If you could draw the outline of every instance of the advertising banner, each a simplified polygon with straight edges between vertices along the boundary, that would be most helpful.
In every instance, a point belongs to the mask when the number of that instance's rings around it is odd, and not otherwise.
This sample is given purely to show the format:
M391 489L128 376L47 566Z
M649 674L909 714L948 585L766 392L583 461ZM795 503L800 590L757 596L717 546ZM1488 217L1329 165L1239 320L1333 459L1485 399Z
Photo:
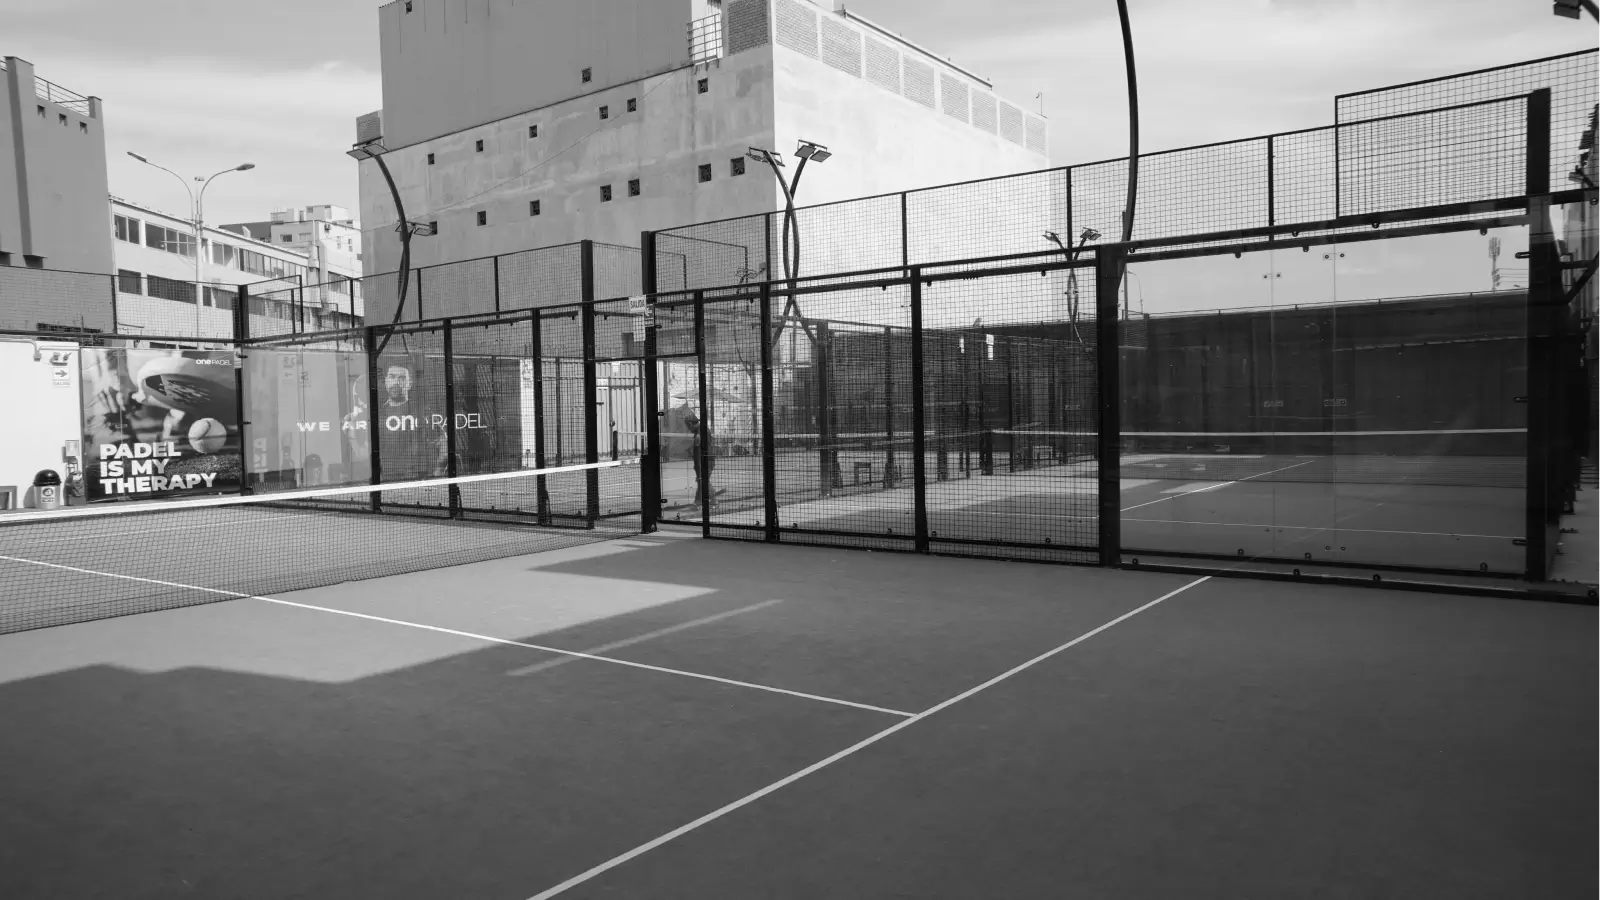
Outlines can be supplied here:
M177 496L239 491L241 476L235 361L234 352L164 349L83 348L80 353L86 495L90 501L155 499Z
M253 483L268 489L368 483L370 479L370 443L365 353L309 348L279 348L248 350L245 361L247 469Z

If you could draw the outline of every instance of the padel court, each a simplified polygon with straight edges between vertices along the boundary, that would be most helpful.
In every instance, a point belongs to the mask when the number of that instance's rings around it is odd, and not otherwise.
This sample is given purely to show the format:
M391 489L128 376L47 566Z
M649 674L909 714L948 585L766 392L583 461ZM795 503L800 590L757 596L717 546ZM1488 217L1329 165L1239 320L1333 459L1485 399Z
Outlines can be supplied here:
M0 636L0 763L10 775L0 818L0 894L10 897L658 898L1327 896L1578 897L1594 892L1596 699L1593 607L1143 573L707 541L668 532L441 569Z

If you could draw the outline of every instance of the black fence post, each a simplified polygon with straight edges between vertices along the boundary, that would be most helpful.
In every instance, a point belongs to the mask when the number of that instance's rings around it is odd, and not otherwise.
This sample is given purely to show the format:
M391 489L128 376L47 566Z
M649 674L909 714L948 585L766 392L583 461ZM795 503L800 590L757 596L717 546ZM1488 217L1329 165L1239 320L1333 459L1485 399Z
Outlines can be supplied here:
M908 201L908 192L900 192L900 235L902 270L902 276L909 276Z
M379 372L377 326L369 326L364 329L364 348L367 359L368 407L367 411L370 465L370 484L377 485L382 484L381 463L381 440ZM374 513L382 511L381 492L374 491L370 494L371 508Z
M493 287L494 293L494 310L498 313L501 309L501 295L500 276L499 255L491 256L492 264Z
M883 485L884 489L893 489L897 479L896 472L894 378L894 341L893 326L884 326L885 354L884 379L884 407L886 440Z
M1549 179L1550 91L1546 88L1529 93L1526 103L1525 187L1527 195L1529 285L1527 305L1528 373L1528 469L1525 526L1525 578L1536 581L1546 581L1558 539L1559 513L1556 455L1562 451L1558 439L1559 398L1553 370L1559 355L1556 336L1564 294L1561 288L1560 263L1550 219L1551 204Z
M422 321L423 317L422 276L422 269L418 268L411 271L409 274L415 278L416 286L417 321Z
M118 306L119 275L108 276L110 291L111 333L120 333L120 326Z
M531 338L531 361L535 414L535 427L533 457L533 468L540 471L546 467L546 442L545 433L546 419L544 363L542 349L542 322L540 309L534 309L530 320ZM547 477L539 474L536 478L536 496L537 521L543 525L550 524L551 518Z
M770 273L760 286L760 325L763 338L760 352L761 374L761 428L765 539L769 542L777 542L779 538L776 487L775 415L773 405L772 299Z
M585 462L592 465L599 462L599 435L596 348L594 242L586 239L580 243L581 291L582 304L580 312L583 364L583 382ZM594 527L599 517L600 497L599 469L590 468L586 473L586 513L589 527Z
M240 494L248 494L252 492L250 440L246 430L250 424L246 419L247 407L247 388L244 371L246 360L246 349L249 338L248 316L240 312L246 305L245 301L248 295L246 286L240 285L233 309L234 348L236 359L235 376L236 398L235 410L238 433L240 460ZM115 283L113 279L113 303L115 296Z
M818 442L819 446L819 489L821 497L829 497L836 485L837 465L833 446L830 362L831 352L831 332L827 320L818 320L816 324L814 362L816 390Z
M711 459L710 436L710 423L711 413L708 397L705 336L704 293L698 290L693 293L694 311L695 350L698 378L698 425L695 443L695 470L697 485L697 496L701 514L702 537L710 538L710 504L711 500L709 463Z
M1096 362L1097 386L1098 532L1100 565L1110 567L1119 567L1121 554L1120 471L1120 455L1121 451L1119 330L1121 323L1119 312L1118 288L1126 263L1125 249L1096 248Z
M641 533L652 533L658 530L661 504L660 475L660 438L659 377L657 361L657 332L654 320L654 296L657 286L657 264L654 232L644 231L641 235L641 289L645 298L644 317L641 321L643 350L641 388L645 435L645 444L641 457Z
M924 380L924 364L922 294L922 271L919 267L909 269L910 285L912 429L915 550L922 553L929 552L929 538L926 502L927 491L925 403L927 392Z
M454 361L452 319L445 318L442 329L445 396L446 476L453 479L458 475L457 455L458 439L456 424L456 385ZM447 488L449 514L451 518L462 518L461 501L458 484L451 482Z

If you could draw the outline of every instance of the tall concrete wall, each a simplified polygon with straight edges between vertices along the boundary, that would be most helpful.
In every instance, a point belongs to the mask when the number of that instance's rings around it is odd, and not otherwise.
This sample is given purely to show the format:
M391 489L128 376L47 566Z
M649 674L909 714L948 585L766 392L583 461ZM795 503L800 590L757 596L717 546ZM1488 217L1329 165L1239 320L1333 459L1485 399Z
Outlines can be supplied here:
M106 232L108 184L100 99L51 94L61 100L40 98L32 64L15 57L7 57L0 96L0 253L9 254L12 265L37 264L46 268L109 274L112 269L112 248Z
M752 162L744 175L732 177L730 160L742 157L749 146L769 146L773 143L772 59L769 46L724 59L711 68L683 68L519 114L392 151L385 156L412 221L438 221L440 234L413 240L413 267L585 240L637 246L641 231L772 210L779 192L770 173ZM399 262L399 239L392 226L398 219L387 187L373 160L360 163L361 220L365 229L364 273L395 272ZM697 171L702 163L712 166L712 182L700 184ZM641 196L628 196L628 180L640 180ZM601 201L601 185L612 187L612 201ZM540 215L529 215L529 201L540 201ZM611 117L600 121L597 108L606 105ZM629 98L638 100L636 113L626 112ZM487 225L477 226L478 212L485 213ZM529 138L529 126L538 126L538 138ZM698 93L703 78L708 92Z
M601 91L688 64L687 25L696 12L692 0L397 0L379 9L386 144L393 149L497 120L582 94ZM593 80L584 84L580 72L590 68Z

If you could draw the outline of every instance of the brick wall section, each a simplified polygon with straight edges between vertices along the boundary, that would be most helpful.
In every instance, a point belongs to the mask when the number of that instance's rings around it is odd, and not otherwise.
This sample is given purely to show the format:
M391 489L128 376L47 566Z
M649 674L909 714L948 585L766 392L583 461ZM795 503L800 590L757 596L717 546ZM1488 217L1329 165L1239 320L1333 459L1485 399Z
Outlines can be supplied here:
M1023 114L1021 110L1009 104L1002 102L999 106L999 132L1002 138L1019 145L1024 145L1024 133Z
M867 79L878 86L897 94L901 93L901 57L898 51L887 45L868 37L865 39L866 51L865 56Z
M943 112L963 122L969 121L968 103L969 88L965 82L947 74L940 73L940 88Z
M826 16L822 20L821 36L822 40L822 59L827 65L858 78L862 75L862 54L860 33L842 23L834 17Z
M770 24L768 14L768 0L733 0L727 5L723 20L725 32L724 39L725 52L730 55L769 44L770 38Z
M916 61L907 56L903 61L905 97L931 108L936 108L935 77L932 67Z
M971 97L972 126L991 134L995 134L997 130L996 115L996 99L993 95L978 91L974 91Z
M792 0L775 0L777 43L813 59L819 59L817 27L817 15L808 8Z

